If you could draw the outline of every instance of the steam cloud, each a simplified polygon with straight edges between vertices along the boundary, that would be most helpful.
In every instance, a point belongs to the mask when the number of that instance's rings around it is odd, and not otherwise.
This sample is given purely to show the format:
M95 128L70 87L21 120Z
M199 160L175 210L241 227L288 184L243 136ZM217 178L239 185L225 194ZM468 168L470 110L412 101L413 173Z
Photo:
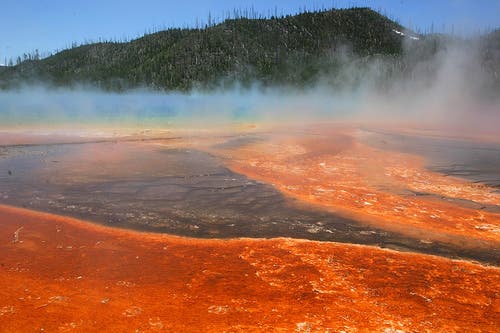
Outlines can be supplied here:
M111 93L85 87L74 89L57 89L40 86L28 86L20 89L0 92L0 132L14 129L45 130L57 129L82 130L105 128L144 128L167 129L178 127L215 127L224 124L243 123L306 122L343 121L361 124L404 124L419 127L441 129L469 135L487 135L500 137L500 98L494 91L493 77L481 63L478 47L451 42L435 55L425 60L417 59L410 69L397 67L405 66L405 62L381 58L359 59L343 53L341 70L333 77L327 74L319 76L316 84L307 88L279 87L265 88L256 83L252 89L234 88L230 90L178 92L155 92L143 89L122 93ZM406 52L405 60L418 58L417 49L412 47L410 39Z

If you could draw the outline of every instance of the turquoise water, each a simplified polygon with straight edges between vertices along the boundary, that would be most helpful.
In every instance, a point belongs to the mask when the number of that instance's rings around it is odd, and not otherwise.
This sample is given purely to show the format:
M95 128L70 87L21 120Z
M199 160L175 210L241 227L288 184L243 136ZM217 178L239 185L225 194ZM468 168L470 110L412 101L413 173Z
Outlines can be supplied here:
M299 119L308 119L340 117L346 114L346 102L324 94L294 94L279 92L265 93L258 91L207 93L156 93L144 91L137 91L123 94L86 90L51 90L26 88L18 91L0 92L0 129L31 127L100 126L158 128L186 125L201 126L219 125L226 123L243 122L276 121Z

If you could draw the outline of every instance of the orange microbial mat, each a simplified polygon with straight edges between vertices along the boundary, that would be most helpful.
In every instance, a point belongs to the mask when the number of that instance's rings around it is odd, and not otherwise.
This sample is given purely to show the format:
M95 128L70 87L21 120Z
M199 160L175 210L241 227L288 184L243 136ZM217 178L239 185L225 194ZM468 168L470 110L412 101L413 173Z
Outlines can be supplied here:
M498 332L500 320L500 201L498 169L487 167L496 163L498 147L478 151L467 143L424 137L407 137L349 127L318 125L309 127L271 128L251 126L243 133L205 133L198 135L93 139L74 142L70 138L61 144L49 138L43 144L25 145L33 137L25 137L0 147L0 332ZM474 158L459 165L462 149L468 149ZM466 170L485 170L457 178L457 165ZM474 178L484 174L489 182Z
M365 246L286 239L201 240L112 229L68 218L3 206L0 210L0 250L2 254L0 274L0 332L75 332L102 331L123 332L211 332L286 331L309 332L370 331L397 332L401 331L492 332L497 330L500 317L499 285L499 268L425 255L402 253Z

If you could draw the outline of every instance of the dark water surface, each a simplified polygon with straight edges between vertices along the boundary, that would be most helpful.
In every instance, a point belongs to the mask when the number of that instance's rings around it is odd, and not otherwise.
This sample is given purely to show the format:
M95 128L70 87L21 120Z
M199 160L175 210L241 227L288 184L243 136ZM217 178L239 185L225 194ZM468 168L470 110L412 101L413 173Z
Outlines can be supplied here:
M427 159L427 167L431 170L447 175L459 177L500 189L500 144L469 141L456 139L399 134L395 133L376 131L364 131L368 134L363 141L372 146L382 149L388 149L420 155Z
M146 231L161 232L185 236L209 238L256 237L262 238L279 237L289 237L375 245L401 250L436 254L451 257L467 258L498 264L499 258L497 251L463 249L453 245L435 242L431 243L374 228L343 217L307 206L286 198L272 186L250 179L227 169L217 157L201 151L123 142L103 142L78 144L57 144L33 146L11 146L0 148L0 203L85 219L106 225ZM229 141L228 147L246 143Z

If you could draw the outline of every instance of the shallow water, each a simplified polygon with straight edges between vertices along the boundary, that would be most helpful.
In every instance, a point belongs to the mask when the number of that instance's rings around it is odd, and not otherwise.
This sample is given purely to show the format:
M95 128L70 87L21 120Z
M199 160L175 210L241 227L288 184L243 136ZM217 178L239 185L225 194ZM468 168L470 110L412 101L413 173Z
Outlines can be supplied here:
M271 185L253 180L229 170L220 158L205 152L194 149L169 146L170 140L160 140L157 145L132 142L109 142L3 147L3 153L0 157L0 203L76 217L111 226L194 237L211 238L254 237L260 238L285 237L375 245L406 251L415 251L455 257L464 257L494 263L498 259L495 253L483 250L462 249L456 246L437 242L429 243L369 226L348 218L342 217L285 197ZM229 149L261 140L256 136L248 138L230 138L215 147Z
M444 174L462 178L500 189L500 144L470 141L456 139L410 135L389 132L373 131L364 131L368 134L363 141L372 146L385 150L389 149L419 155L426 158L426 164L429 169Z

